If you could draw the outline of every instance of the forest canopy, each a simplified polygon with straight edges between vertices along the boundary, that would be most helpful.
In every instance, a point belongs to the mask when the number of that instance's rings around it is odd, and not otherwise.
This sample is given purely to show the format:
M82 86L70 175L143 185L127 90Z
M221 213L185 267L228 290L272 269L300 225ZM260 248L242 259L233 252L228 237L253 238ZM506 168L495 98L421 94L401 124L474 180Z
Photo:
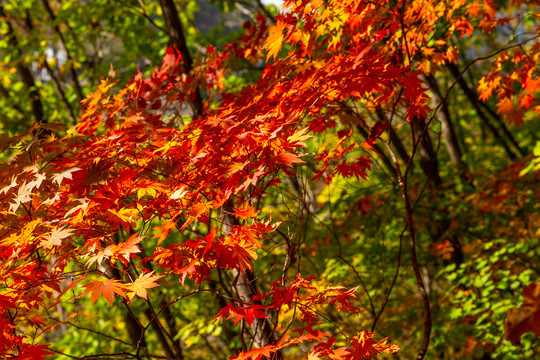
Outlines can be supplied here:
M540 7L537 1L472 0L284 0L281 9L258 0L32 0L20 1L0 0L0 149L0 359L344 359L534 359L540 351L540 148L539 135Z

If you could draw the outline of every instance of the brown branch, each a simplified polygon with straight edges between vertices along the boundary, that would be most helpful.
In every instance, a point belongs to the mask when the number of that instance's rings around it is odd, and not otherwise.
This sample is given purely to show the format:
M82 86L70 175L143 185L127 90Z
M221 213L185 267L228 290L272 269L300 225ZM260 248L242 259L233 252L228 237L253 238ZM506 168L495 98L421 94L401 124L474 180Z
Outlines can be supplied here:
M112 340L122 343L126 345L130 345L131 346L132 344L126 342L118 338L111 336L99 331L88 328L81 326L74 324L76 323L70 322L68 322L66 323L80 330L88 331Z
M398 181L405 207L411 257L411 261L417 284L420 293L423 301L424 311L424 329L422 343L417 355L416 360L422 360L425 356L428 349L431 335L432 323L430 303L429 299L422 277L419 267L416 250L416 235L412 211L408 192L407 177L409 171L416 151L419 145L425 151L429 152L429 147L431 144L427 131L438 109L436 109L430 119L426 123L426 119L422 119L424 126L418 138L418 142L414 137L414 124L411 126L413 134L413 148L405 169L404 174L402 174L400 166L395 154L387 142L385 145L395 165ZM406 53L410 64L411 58L406 35L407 29L404 24L403 14L405 13L405 0L402 1L399 19L401 24L402 34L402 38L406 49ZM441 179L438 175L438 169L435 169L437 172L433 174L434 178L432 179L435 183ZM394 114L397 101L396 101L393 108L390 123ZM431 165L436 166L436 163Z
M277 21L275 17L268 11L264 5L261 0L256 0L257 5L259 9L260 10L264 13L265 17L270 20L271 20L275 25Z
M466 175L468 168L462 158L462 153L456 133L454 129L450 112L447 102L442 100L441 92L436 79L431 75L423 76L425 81L429 86L433 95L432 100L433 102L437 101L440 105L442 102L442 108L439 114L438 119L441 125L441 130L445 141L444 142L451 161L457 169L460 177L465 181L472 184L471 180Z
M405 206L406 215L409 238L409 243L411 254L411 262L419 290L423 301L424 311L424 332L421 347L417 355L416 359L421 360L425 357L429 344L431 333L432 323L430 303L429 299L422 277L418 263L416 248L416 235L408 191L407 178L403 176L396 157L393 151L389 145L385 143L386 147L392 158L396 167L398 179ZM413 152L410 159L414 156Z
M52 80L55 89L64 105L67 110L72 124L75 125L76 123L76 117L74 113L73 109L67 98L63 89L58 79L49 65L46 59L44 59L44 65L48 73Z
M376 314L374 304L371 296L364 281L356 269L356 267L343 257L344 256L340 253L337 257L349 267L355 274L355 275L360 283L360 284L367 296L369 301L370 307L369 311L373 318L375 318Z
M373 322L371 328L372 333L375 329L379 319L383 313L389 300L391 294L394 288L398 278L401 266L402 251L403 243L403 237L407 227L406 225L399 236L399 242L398 255L396 269L395 273L389 288L385 295L381 309L375 314Z
M158 318L154 310L149 306L144 312L150 323L144 328L147 329L150 325L154 329L159 341L163 347L169 359L176 359L180 360L183 359L182 354L176 354L170 346L167 339L166 331L161 323Z
M77 95L78 100L81 101L85 98L75 70L72 62L73 60L67 46L64 36L59 27L56 23L56 17L49 4L48 0L42 0L42 3L52 23L53 28L59 37L61 46L66 55L67 60L69 64L68 68L71 74L75 91Z
M0 86L0 95L1 95L7 99L8 99L11 97L8 89L6 89L1 83ZM12 107L19 113L24 117L26 115L24 111L18 104L14 104Z
M452 64L447 64L447 67L458 83L466 96L475 109L477 114L500 144L504 149L511 160L516 160L517 156L510 148L503 136L492 124L482 109L486 110L500 125L503 125L502 130L507 139L513 144L519 155L523 156L523 152L509 131L504 125L502 120L488 105L481 102L478 97L475 91L471 89L463 77L463 75L466 69L460 72L456 65Z
M169 359L176 359L181 360L183 359L181 354L176 354L171 348L167 340L166 331L160 321L150 302L147 300L148 307L145 309L144 314L150 322L144 327L127 303L126 299L124 299L124 306L128 309L127 321L132 321L131 325L135 325L138 329L128 329L132 338L132 342L137 345L137 355L139 352L142 345L144 348L145 341L144 336L148 328L151 326L157 335L158 339ZM121 281L124 281L123 275L126 271L122 273L119 268L111 265L111 270L113 277ZM115 243L120 243L120 236L119 232L115 232ZM135 278L137 276L129 275ZM171 336L169 333L168 335L169 339Z
M377 106L376 111L377 116L380 121L388 122L388 131L391 145L392 143L398 154L404 163L407 163L409 157L403 144L392 127L391 123L381 108Z
M391 162L381 149L378 144L373 144L373 148L375 153L381 158L385 166L388 170L392 176L396 177L396 170ZM345 103L340 103L339 105L344 112L354 116L362 122L363 121L360 115L353 109ZM358 124L355 128L366 141L369 137L369 133L362 125ZM389 176L390 180L393 178Z
M155 311L155 316L159 316L162 312L165 320L169 329L168 334L175 334L178 332L175 319L171 311L170 306L174 303L185 297L192 295L199 291L195 291L176 298L175 300L167 302L163 298L162 305L156 313ZM180 340L175 340L174 336L168 335L169 338L177 354L180 354L180 357L183 358L183 353ZM141 253L144 257L148 257L144 244L140 244ZM146 266L150 271L154 271L154 269L151 262L147 262ZM134 269L136 265L133 263L133 259L131 259ZM166 296L160 291L160 294L164 297ZM151 305L150 300L147 300L150 307Z
M152 25L157 29L162 32L168 35L169 37L169 33L167 29L163 27L156 23L152 17L148 14L145 7L144 8L144 3L140 0L138 2L141 9L141 11L139 11L137 7L129 3L122 0L115 0L121 3L125 6L129 8L138 15L143 17Z

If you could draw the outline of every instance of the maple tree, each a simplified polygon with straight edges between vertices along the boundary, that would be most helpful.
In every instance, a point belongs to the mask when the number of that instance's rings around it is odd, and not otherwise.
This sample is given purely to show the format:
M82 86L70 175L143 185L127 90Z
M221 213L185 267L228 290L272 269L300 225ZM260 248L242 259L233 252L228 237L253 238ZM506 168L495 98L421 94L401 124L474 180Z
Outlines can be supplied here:
M538 170L524 153L537 140L523 131L538 115L539 25L522 20L539 17L536 4L465 1L307 0L285 1L280 15L257 15L234 42L208 47L196 60L192 58L174 2L162 0L160 4L170 43L161 64L146 75L140 71L122 87L112 71L81 103L81 114L73 127L41 120L26 132L1 138L6 161L1 167L0 355L5 358L38 359L48 355L72 357L145 358L223 357L258 360L263 358L368 359L395 353L417 358L465 356L477 352L498 354L520 343L522 333L537 332L538 291L533 240L538 234ZM478 128L491 135L481 149L494 152L495 170L465 151L459 132L478 138ZM69 328L106 339L91 349L73 349L58 337L69 339ZM467 326L474 323L479 332L448 347L451 331L470 333ZM105 322L112 316L111 333L90 325L96 315ZM525 306L519 307L508 290L524 289ZM484 44L483 53L466 52L463 47L474 40ZM412 319L398 325L383 322L397 312ZM247 74L237 87L230 84L240 68ZM501 347L503 322L507 310L506 337L511 342ZM538 339L527 338L527 351L538 347ZM497 287L508 298L497 299L492 290ZM498 324L482 327L493 313ZM264 65L256 75L244 69ZM204 351L189 345L204 341ZM468 100L473 115L461 107ZM505 37L501 27L510 29L511 37ZM432 285L437 271L444 277ZM468 77L479 77L474 88ZM511 129L518 127L519 142ZM438 155L442 143L447 153Z

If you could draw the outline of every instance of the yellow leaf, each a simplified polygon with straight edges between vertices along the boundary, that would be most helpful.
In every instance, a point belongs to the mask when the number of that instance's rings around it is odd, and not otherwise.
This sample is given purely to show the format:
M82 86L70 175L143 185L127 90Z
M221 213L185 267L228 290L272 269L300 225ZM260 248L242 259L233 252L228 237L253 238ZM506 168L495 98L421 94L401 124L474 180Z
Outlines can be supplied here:
M275 58L281 49L283 40L284 40L283 31L286 28L287 24L281 20L278 20L276 24L269 29L270 33L268 37L265 42L264 48L268 50L267 60L271 57Z
M304 135L309 129L309 127L307 127L297 131L292 135L288 137L287 141L292 144L299 142L298 146L305 146L305 144L301 141L308 139L312 137L311 135Z
M153 288L159 286L159 285L156 281L163 277L163 275L155 275L151 272L146 274L142 274L129 286L133 292L128 294L128 297L130 300L136 295L142 298L147 299L147 289Z

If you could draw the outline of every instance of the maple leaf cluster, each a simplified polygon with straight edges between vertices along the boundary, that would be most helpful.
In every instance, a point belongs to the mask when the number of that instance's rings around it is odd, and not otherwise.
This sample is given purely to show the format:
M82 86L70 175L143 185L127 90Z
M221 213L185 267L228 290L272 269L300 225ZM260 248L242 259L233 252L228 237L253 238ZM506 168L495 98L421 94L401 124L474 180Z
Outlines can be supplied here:
M180 54L169 47L162 63L146 78L139 72L125 87L113 93L116 81L108 77L82 103L83 111L76 126L63 133L53 124L41 124L2 145L17 152L2 169L0 264L0 355L39 358L49 354L44 345L28 345L15 327L29 323L31 316L49 305L89 296L93 305L102 297L112 306L118 297L127 304L136 298L149 299L149 293L165 283L164 278L173 278L183 286L191 279L201 289L217 274L230 274L232 288L255 273L254 263L272 249L270 238L278 233L281 224L260 209L265 199L301 166L313 167L313 182L323 179L328 183L336 176L367 180L378 140L390 125L383 120L372 126L364 144L353 141L352 131L365 120L351 115L351 103L369 110L382 110L389 114L399 113L405 124L429 117L428 95L420 76L456 59L456 48L447 44L452 35L470 36L478 27L485 32L497 25L492 1L479 2L464 15L464 2L406 1L406 8L392 8L387 1L313 1L284 1L288 10L277 17L277 23L269 28L262 16L257 17L237 44L229 44L220 49L211 48L191 73L184 73ZM357 314L355 290L339 286L319 287L299 275L288 281L284 273L266 292L252 289L249 298L237 292L213 319L233 319L234 325L243 321L255 331L260 321L283 332L282 336L272 335L264 346L241 352L237 358L258 360L305 341L314 343L308 356L312 359L364 359L398 351L398 346L375 341L372 332L359 331L344 344L319 328L323 321L318 309L329 307ZM486 99L495 91L500 94L499 110L517 124L522 122L512 104L537 109L535 60L519 57L528 64L510 76L525 88L518 96L497 69L479 82L482 99ZM223 82L236 58L256 62L266 58L266 65L259 79L236 92L227 92ZM332 146L315 154L308 151L308 140L318 131L336 139ZM297 337L291 336L288 327L271 323L278 313L295 310ZM200 117L185 111L202 87L209 91ZM430 30L444 18L452 19L446 28L434 35ZM351 127L338 132L333 131L337 119ZM500 56L498 70L512 55ZM69 291L77 294L66 300Z

